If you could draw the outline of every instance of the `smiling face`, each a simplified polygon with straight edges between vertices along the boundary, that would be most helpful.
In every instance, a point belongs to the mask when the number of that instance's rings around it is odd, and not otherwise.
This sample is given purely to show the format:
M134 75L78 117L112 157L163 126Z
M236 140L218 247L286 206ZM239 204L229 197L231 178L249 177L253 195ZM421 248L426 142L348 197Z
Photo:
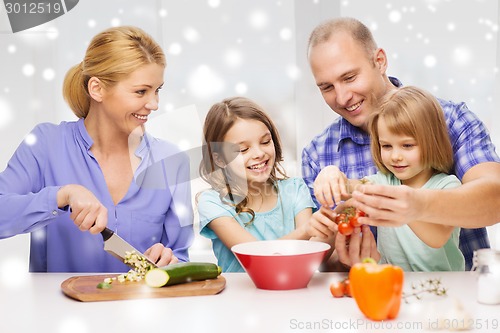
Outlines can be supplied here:
M415 188L421 188L429 179L433 173L432 169L424 166L422 162L421 154L421 150L415 138L406 135L396 134L390 131L383 117L378 118L378 130L380 149L380 153L382 162L388 170L401 180L403 184Z
M238 118L229 130L224 137L224 141L231 144L225 146L224 156L230 161L227 166L233 174L237 176L240 180L246 180L248 184L254 187L261 185L265 185L268 181L275 164L276 153L274 144L271 133L263 122L256 120ZM230 158L236 154L237 154L235 159Z
M378 100L387 91L393 87L388 80L385 74L387 63L385 52L381 49L377 49L369 53L360 43L355 41L348 33L340 31L331 35L328 40L311 47L309 54L309 60L312 73L325 101L331 109L355 126L360 127L366 131L368 117L377 106Z
M117 127L118 130L126 133L130 133L136 128L145 124L151 112L158 109L159 98L158 94L163 84L164 66L152 63L145 65L132 72L130 75L110 88L102 88L102 99L99 106L101 110L99 110L100 121Z

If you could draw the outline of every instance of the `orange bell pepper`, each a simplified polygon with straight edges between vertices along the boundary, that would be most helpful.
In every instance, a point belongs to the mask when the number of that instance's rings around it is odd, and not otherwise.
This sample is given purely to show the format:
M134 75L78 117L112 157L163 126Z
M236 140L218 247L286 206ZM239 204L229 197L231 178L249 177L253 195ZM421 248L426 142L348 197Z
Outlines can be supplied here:
M369 258L352 266L349 273L349 278L352 296L355 300L359 309L367 318L378 321L396 318L399 312L402 295L404 273L400 267L388 264L378 265L373 259Z

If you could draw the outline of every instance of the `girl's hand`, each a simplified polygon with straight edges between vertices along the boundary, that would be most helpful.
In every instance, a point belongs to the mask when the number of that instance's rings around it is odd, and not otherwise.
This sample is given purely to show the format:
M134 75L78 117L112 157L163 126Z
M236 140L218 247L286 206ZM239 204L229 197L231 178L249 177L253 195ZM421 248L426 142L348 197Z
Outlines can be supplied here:
M97 199L91 191L80 185L72 184L70 185L66 185L60 188L57 194L57 203L60 208L70 205L71 211L70 217L81 231L88 231L92 234L96 234L102 231L106 227L108 219L106 207Z
M314 190L314 194L317 200L322 206L333 207L344 199L349 197L349 193L347 187L348 182L346 176L340 171L338 167L334 165L330 165L320 171L313 184Z
M178 258L174 255L171 249L164 247L164 245L160 243L156 243L144 252L145 256L159 267L160 267L179 262Z
M337 214L329 208L323 206L311 216L310 222L308 225L308 229L307 231L310 237L322 239L331 239L333 246L333 241L338 230L337 225L334 221Z

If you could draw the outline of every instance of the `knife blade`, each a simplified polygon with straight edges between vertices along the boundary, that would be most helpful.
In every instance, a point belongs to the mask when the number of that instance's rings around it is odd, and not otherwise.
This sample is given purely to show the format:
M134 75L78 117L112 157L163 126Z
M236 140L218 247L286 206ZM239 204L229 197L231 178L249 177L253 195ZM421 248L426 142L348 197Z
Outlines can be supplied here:
M109 228L105 228L101 233L104 241L104 250L106 251L133 269L137 268L129 263L125 263L125 260L127 253L135 252L138 256L142 258L155 267L158 267L146 257L139 251Z

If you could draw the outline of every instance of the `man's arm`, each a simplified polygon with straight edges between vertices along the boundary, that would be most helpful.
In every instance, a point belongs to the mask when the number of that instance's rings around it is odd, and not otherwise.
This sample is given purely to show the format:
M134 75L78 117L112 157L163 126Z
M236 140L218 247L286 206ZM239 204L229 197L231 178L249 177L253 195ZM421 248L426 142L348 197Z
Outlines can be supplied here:
M468 170L462 179L463 185L453 189L438 190L424 189L415 189L405 186L361 185L358 190L353 193L353 205L367 213L369 217L360 218L360 222L376 226L400 226L416 220L466 228L476 228L494 225L500 221L500 163L494 162L485 162L476 165Z
M316 164L317 156L311 156L311 154L316 155L314 148L310 148L311 152L308 151L305 147L302 152L302 177L305 183L309 190L312 199L318 209L321 205L317 200L314 194L314 182L321 168Z

